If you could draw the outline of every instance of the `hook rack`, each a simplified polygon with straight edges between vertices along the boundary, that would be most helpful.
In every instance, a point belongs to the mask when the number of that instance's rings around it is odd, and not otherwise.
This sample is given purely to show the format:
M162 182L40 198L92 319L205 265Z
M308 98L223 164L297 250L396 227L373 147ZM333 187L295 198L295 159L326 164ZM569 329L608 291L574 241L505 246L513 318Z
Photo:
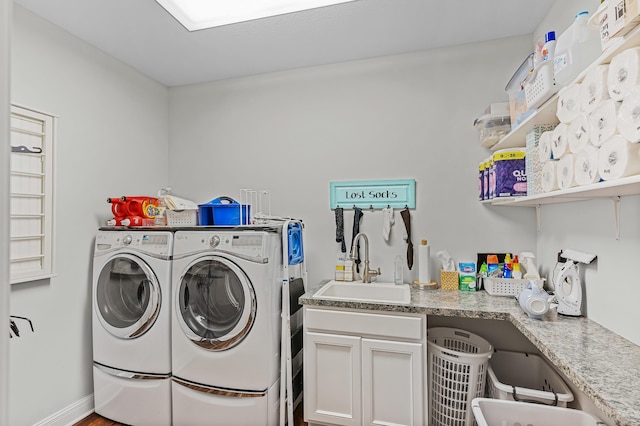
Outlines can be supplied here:
M9 335L12 339L14 334L16 337L20 337L20 331L14 319L24 320L24 321L28 322L29 325L32 332L34 332L34 329L32 321L29 318L20 316L10 315L10 322L9 326L10 330Z

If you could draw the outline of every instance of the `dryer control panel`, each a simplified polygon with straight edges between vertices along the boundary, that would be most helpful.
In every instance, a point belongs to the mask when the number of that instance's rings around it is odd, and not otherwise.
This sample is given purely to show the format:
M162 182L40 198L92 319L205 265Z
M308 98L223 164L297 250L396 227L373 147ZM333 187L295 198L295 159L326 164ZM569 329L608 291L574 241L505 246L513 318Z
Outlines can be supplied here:
M268 258L273 255L273 251L276 247L269 248L272 244L265 243L272 240L279 241L278 235L273 235L274 238L268 238L267 233L259 231L257 232L177 232L175 237L174 252L174 256L179 258L187 254L204 253L209 252L225 253L263 263L268 262Z

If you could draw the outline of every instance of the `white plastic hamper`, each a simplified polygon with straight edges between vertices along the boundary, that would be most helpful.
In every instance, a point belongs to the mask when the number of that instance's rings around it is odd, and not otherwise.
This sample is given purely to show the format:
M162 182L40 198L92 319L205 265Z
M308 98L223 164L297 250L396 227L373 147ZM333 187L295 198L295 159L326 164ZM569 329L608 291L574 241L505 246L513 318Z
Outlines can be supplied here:
M467 331L453 328L441 327L427 329L428 349L428 374L429 426L470 426L474 424L471 403L474 398L484 396L487 366L493 350L492 345L485 339Z
M561 426L606 426L606 424L590 414L580 410L511 401L483 398L477 398L472 401L472 410L479 426Z
M564 407L574 399L572 392L562 379L543 358L537 355L523 352L516 352L501 350L495 350L489 363L487 383L488 389L488 394L491 398L539 403Z

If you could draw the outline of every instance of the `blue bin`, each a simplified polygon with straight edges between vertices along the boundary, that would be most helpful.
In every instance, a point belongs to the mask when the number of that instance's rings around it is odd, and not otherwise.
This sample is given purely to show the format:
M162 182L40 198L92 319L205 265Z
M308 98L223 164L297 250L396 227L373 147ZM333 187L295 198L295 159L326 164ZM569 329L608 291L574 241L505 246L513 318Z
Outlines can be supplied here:
M250 205L242 205L230 197L223 196L210 201L210 202L198 205L199 215L199 226L234 226L249 223L250 211Z

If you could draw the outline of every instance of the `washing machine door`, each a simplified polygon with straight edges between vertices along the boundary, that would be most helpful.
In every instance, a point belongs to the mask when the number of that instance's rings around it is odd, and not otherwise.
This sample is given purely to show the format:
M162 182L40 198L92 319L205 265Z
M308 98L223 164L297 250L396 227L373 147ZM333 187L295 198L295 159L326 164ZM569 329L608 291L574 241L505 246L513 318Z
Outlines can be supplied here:
M239 344L249 333L255 320L256 308L256 298L254 289L248 277L240 267L228 259L215 255L200 258L188 265L181 277L176 299L176 316L184 333L194 344L211 351L227 350Z
M141 259L133 255L123 253L114 256L102 267L95 286L94 302L98 318L105 329L118 338L127 339L133 339L142 335L152 327L160 311L161 295L159 282L153 270Z

